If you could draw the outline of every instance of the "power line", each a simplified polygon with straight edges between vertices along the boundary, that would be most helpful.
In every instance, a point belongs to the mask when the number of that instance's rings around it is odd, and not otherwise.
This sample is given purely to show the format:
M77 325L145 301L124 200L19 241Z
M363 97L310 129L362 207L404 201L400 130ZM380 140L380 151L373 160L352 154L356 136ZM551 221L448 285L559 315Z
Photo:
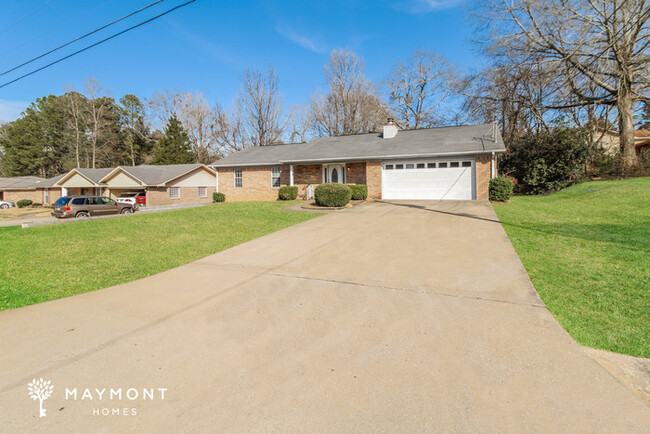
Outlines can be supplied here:
M0 76L3 76L13 71L31 63L44 57L59 50L76 42L94 34L104 29L122 21L160 3L165 0L158 0L131 13L109 23L86 34L66 43L55 48L47 52L29 60L15 67L0 73Z
M77 51L64 57L50 63L42 67L25 74L15 79L0 85L1 89L20 80L61 62L101 44L141 26L146 24L170 13L176 10L195 2L196 0L191 0L187 2L170 9L156 16L117 33Z

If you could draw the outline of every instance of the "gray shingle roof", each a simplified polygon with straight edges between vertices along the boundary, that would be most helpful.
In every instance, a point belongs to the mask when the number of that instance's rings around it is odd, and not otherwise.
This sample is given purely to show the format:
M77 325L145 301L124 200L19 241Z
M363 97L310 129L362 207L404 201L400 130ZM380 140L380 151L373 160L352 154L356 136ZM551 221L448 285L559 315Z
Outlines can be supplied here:
M100 184L100 180L115 168L75 168L75 170L87 178L94 183L98 185Z
M14 177L0 178L0 190L10 190L31 189L35 189L38 183L45 180L43 178L32 176L20 176L18 177Z
M253 166L258 165L275 165L283 163L296 163L346 161L417 157L431 157L449 155L475 154L497 152L506 152L500 133L497 128L496 140L493 139L493 123L469 126L449 127L399 131L396 137L384 140L381 134L376 133L346 136L318 138L308 143L298 144L278 145L250 148L234 153L212 163L213 167Z
M120 166L120 168L140 181L145 185L148 186L162 185L171 180L202 166L202 164L181 164L177 165L166 165L162 166L154 165L126 166Z
M40 188L52 187L57 182L66 175L65 174L65 173L55 177L43 180L39 182L36 186Z

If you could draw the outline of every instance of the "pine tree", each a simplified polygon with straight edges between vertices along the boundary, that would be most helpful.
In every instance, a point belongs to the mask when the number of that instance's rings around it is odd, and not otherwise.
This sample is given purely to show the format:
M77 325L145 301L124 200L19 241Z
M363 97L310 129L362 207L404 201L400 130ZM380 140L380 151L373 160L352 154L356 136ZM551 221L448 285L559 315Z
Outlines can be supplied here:
M159 140L154 149L152 164L158 165L177 164L186 164L196 162L195 156L193 155L188 135L183 129L180 123L176 117L172 116L169 120L165 129L165 136Z

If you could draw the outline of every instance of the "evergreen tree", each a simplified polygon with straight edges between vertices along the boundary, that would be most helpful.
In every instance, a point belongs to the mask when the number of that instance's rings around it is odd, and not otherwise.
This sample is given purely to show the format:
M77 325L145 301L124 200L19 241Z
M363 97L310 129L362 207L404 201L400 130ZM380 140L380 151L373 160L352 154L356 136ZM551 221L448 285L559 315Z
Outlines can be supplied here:
M165 136L159 140L154 148L152 164L158 165L177 164L183 164L194 163L196 160L192 152L190 141L188 136L175 116L171 116L165 129Z

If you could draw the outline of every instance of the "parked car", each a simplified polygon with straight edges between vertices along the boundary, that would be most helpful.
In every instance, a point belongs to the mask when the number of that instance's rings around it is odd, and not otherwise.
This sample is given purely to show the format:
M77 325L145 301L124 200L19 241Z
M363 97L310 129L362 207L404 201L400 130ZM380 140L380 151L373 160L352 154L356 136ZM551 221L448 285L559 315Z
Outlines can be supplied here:
M16 204L12 202L8 201L0 200L0 209L6 209L11 208L16 206Z
M118 203L126 203L130 204L136 208L138 206L142 206L146 205L146 192L133 192L131 193L124 193L120 195L117 200Z
M133 206L129 204L119 203L110 198L101 196L66 196L58 199L55 203L51 215L58 218L67 218L71 217L82 218L86 218L92 216L99 216L115 214L130 214L134 212Z

